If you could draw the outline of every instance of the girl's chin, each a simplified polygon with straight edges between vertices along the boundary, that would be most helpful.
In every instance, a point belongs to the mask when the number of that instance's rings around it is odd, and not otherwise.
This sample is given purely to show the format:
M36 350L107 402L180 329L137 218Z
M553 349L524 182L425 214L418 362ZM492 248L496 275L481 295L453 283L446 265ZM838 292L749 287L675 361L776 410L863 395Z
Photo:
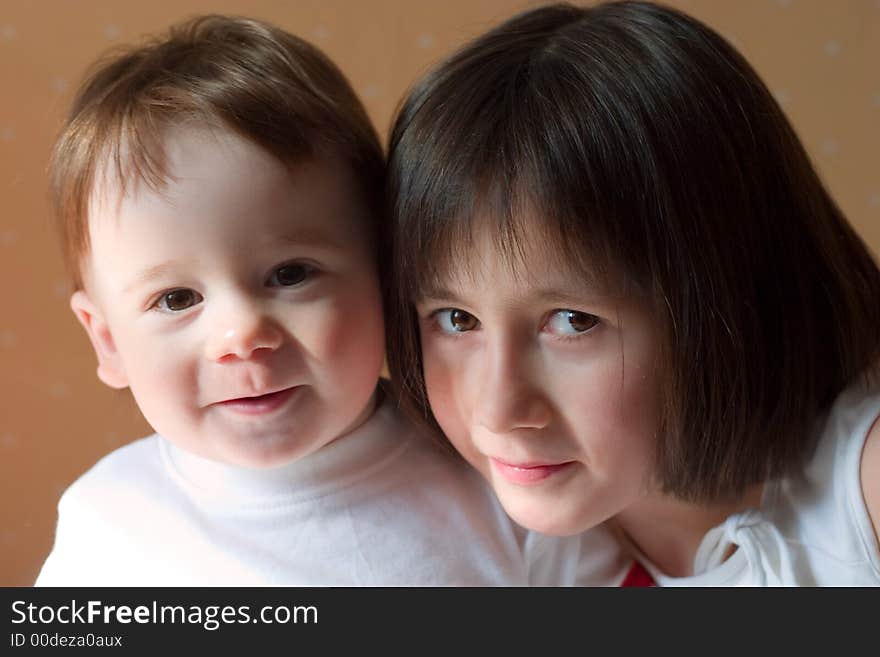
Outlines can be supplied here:
M591 525L585 519L574 513L566 512L558 503L554 504L550 502L537 502L533 500L523 500L522 495L512 496L509 491L501 491L496 488L496 493L502 506L510 517L518 524L526 529L550 536L568 536L577 534L589 529Z

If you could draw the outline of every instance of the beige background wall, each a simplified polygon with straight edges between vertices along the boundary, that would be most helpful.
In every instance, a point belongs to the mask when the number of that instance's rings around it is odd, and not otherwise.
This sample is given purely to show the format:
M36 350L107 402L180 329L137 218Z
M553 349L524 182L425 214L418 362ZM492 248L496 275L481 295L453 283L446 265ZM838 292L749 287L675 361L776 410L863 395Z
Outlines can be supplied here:
M81 74L94 57L117 42L132 40L193 14L211 12L245 14L271 21L314 42L336 60L361 94L380 132L385 135L398 99L418 74L457 45L520 9L535 4L518 0L264 0L248 2L243 0L0 0L0 343L0 585L30 585L52 543L56 503L63 489L105 452L150 432L127 394L111 391L97 382L91 350L67 306L68 289L46 204L45 168L50 145ZM785 109L833 194L876 254L880 252L880 0L679 0L670 2L709 23L739 47L760 72Z

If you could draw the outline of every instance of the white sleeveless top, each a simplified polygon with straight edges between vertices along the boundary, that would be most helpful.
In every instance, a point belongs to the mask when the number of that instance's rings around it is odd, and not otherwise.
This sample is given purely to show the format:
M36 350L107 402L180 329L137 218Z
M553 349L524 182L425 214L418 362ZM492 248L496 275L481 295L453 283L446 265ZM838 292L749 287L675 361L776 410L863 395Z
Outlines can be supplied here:
M705 535L695 556L694 576L682 578L666 577L648 562L644 565L660 586L880 586L880 550L863 498L860 477L861 454L868 433L880 413L880 389L851 388L840 395L825 420L815 452L802 476L766 483L760 507L732 515ZM723 559L732 544L739 547L728 559Z

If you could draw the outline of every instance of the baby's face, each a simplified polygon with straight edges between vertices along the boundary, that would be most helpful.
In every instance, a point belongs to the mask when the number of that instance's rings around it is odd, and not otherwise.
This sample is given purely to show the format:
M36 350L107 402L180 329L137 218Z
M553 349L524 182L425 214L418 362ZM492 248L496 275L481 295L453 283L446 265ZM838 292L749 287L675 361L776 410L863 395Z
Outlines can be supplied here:
M367 226L370 221L355 182L345 166L321 159L289 168L252 143L231 134L178 129L170 134L165 145L172 181L158 193L140 183L119 200L119 189L109 185L92 199L90 219L91 251L86 266L86 291L75 294L71 304L98 352L100 378L114 387L130 387L148 423L180 448L218 461L256 467L277 465L303 456L356 428L369 417L383 358L383 330L380 291Z

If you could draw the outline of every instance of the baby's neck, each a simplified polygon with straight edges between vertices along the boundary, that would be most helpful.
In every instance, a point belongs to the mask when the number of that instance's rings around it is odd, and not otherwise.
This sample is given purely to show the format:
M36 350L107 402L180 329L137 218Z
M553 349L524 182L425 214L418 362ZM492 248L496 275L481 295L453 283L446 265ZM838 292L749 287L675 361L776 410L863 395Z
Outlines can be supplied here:
M706 533L731 515L760 505L763 486L757 485L748 490L742 498L733 502L706 506L686 502L666 496L646 497L616 516L613 522L622 533L625 541L629 543L664 574L673 577L687 577L693 575L694 557ZM732 548L726 559L736 550Z

